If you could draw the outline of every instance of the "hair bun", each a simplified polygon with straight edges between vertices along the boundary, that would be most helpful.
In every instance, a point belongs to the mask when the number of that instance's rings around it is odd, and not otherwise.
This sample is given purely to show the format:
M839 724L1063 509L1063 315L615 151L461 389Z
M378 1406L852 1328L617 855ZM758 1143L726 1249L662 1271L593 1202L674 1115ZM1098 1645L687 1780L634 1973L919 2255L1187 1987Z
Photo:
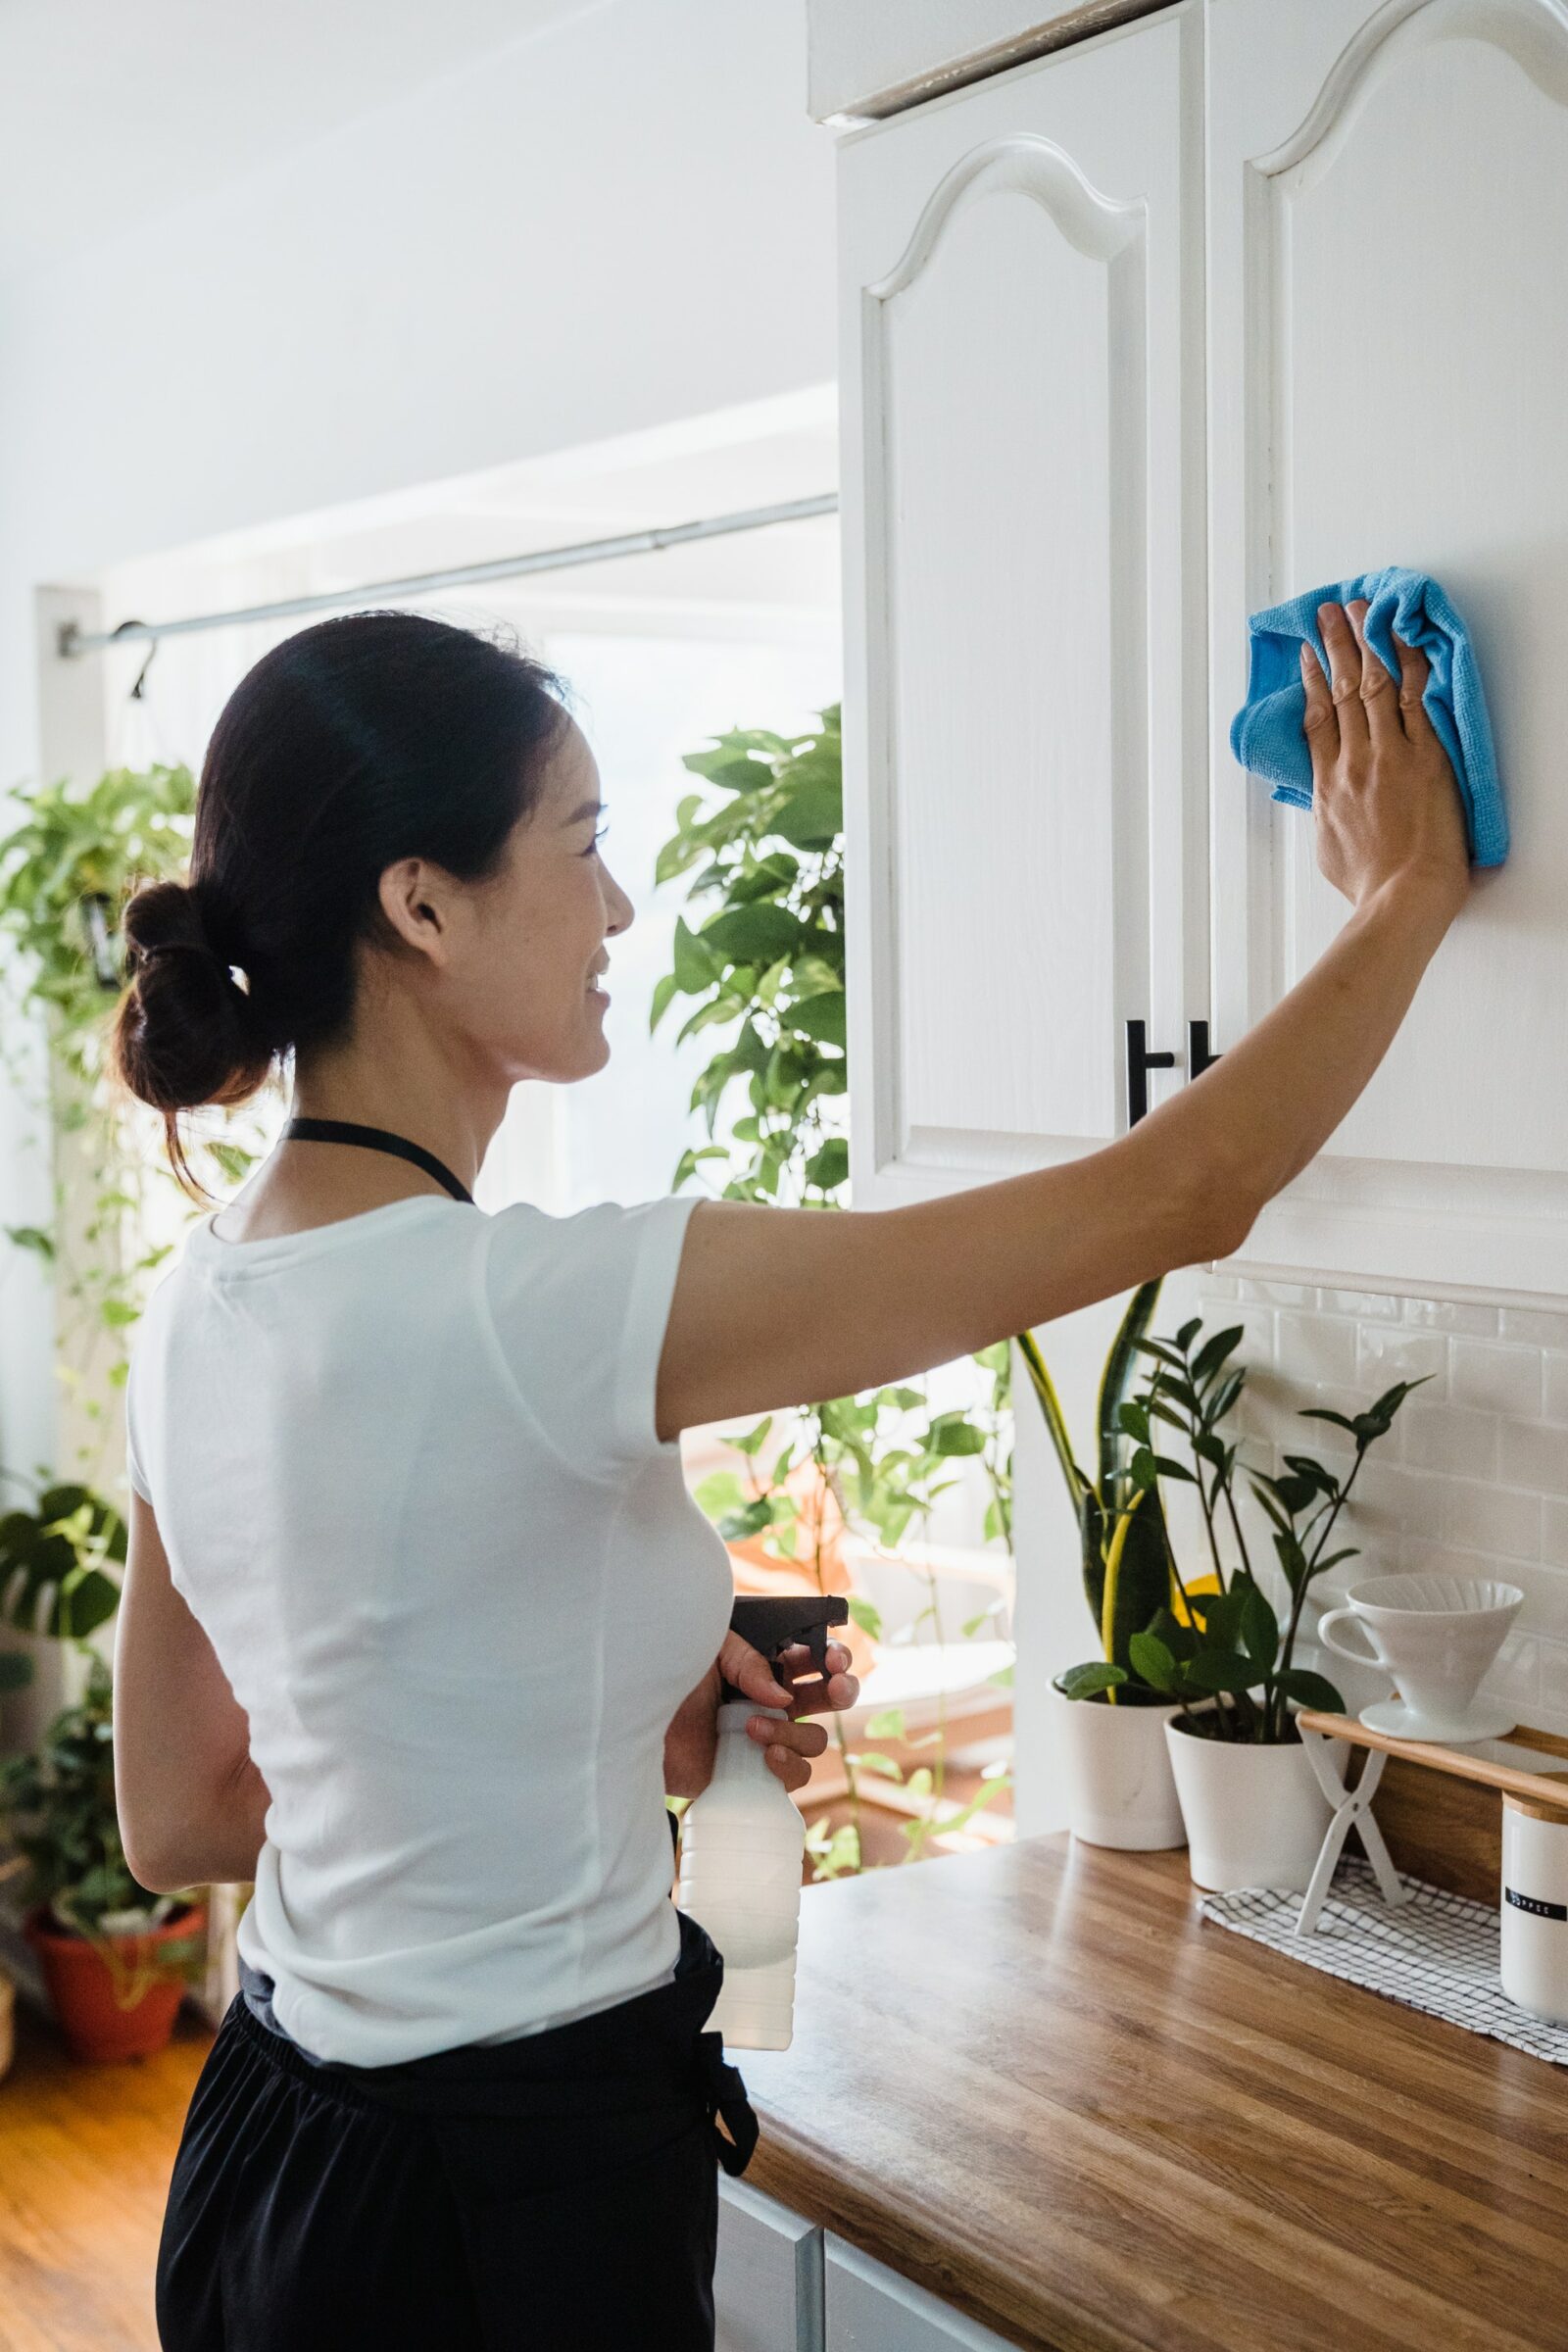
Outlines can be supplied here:
M214 942L208 904L201 887L164 879L144 886L127 901L122 919L129 986L115 1026L115 1058L122 1077L140 1099L164 1112L239 1100L253 1092L267 1074L271 1052L260 1036L249 997L237 984Z

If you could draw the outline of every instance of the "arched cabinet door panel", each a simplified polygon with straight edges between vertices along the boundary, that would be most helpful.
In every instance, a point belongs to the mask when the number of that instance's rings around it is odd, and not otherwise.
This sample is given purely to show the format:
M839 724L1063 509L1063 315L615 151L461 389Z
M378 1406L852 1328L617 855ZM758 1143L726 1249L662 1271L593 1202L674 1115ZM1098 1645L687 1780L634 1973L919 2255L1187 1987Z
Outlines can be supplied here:
M1568 1287L1568 440L1562 401L1568 374L1568 9L1561 0L1208 1L1209 438L1215 1047L1222 1052L1302 974L1349 912L1316 869L1312 821L1235 769L1226 731L1246 687L1246 614L1316 584L1397 562L1440 577L1473 629L1486 682L1513 832L1509 862L1478 876L1384 1061L1323 1152L1260 1216L1231 1266L1396 1289L1560 1300Z
M847 675L844 703L856 1204L871 1206L1070 1158L1112 1141L1128 1123L1127 1021L1175 1058L1150 1081L1150 1102L1184 1076L1187 1016L1206 1012L1202 514L1201 19L1195 6L1008 72L845 139L840 157Z

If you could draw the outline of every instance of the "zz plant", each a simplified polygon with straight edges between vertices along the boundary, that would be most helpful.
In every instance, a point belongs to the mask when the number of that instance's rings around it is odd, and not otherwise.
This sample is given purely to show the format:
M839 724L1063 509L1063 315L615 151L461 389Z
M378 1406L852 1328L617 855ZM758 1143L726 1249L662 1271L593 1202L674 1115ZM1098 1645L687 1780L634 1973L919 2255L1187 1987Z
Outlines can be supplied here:
M682 1152L670 1188L677 1191L712 1162L725 1199L781 1200L831 1213L848 1180L846 1009L840 710L828 706L811 731L790 738L762 728L733 729L683 761L710 789L680 800L675 833L658 853L657 884L688 876L687 905L709 911L676 918L672 969L657 983L649 1025L656 1031L677 997L697 1000L678 1032L681 1040L711 1028L730 1032L696 1078L690 1107L703 1115L708 1141ZM973 1411L932 1411L921 1389L901 1385L821 1402L800 1415L803 1435L764 1462L772 1416L725 1441L743 1457L744 1472L717 1472L695 1494L727 1542L762 1538L781 1559L801 1561L824 1590L830 1518L860 1525L888 1549L956 1482L951 1473L960 1456L978 1459L989 1490L984 1535L1011 1545L1010 1353L1004 1341L977 1354L984 1394ZM833 1723L848 1785L852 1819L834 1833L815 1825L808 1840L817 1879L861 1868L859 1772L903 1782L910 1793L940 1801L946 1761L945 1710L929 1741L934 1759L909 1773L885 1752L851 1752L841 1722ZM973 1801L939 1823L943 1833L960 1825L1008 1783L994 1774ZM870 1739L906 1740L904 1712L892 1708L870 1718ZM909 1632L930 1622L936 1642L944 1640L935 1576L926 1576L927 1599ZM883 1634L880 1614L864 1595L850 1595L852 1618L875 1640ZM908 1859L920 1852L933 1823L921 1817L903 1825ZM788 1481L805 1464L813 1490L804 1510ZM987 1607L962 1625L968 1639L994 1614Z

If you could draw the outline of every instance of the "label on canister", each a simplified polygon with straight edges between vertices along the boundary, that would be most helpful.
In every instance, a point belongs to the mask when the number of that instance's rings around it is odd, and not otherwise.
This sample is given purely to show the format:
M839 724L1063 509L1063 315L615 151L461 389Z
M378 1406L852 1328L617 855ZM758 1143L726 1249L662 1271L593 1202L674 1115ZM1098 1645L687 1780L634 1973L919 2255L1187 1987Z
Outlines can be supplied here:
M1568 1904L1547 1901L1529 1896L1511 1887L1504 1887L1504 1902L1537 1917L1557 1921L1568 1921Z

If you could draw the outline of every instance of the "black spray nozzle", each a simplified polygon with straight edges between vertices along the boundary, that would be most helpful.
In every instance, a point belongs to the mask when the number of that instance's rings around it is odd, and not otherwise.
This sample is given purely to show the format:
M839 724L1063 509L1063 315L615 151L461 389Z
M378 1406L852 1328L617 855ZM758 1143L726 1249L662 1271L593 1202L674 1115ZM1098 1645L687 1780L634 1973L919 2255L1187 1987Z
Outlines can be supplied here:
M829 1626L848 1623L849 1611L845 1596L837 1594L791 1593L774 1596L740 1596L734 1602L729 1627L771 1662L793 1643L806 1642L812 1662L825 1684L827 1678L826 1651ZM722 1679L721 1701L742 1701L748 1695Z

